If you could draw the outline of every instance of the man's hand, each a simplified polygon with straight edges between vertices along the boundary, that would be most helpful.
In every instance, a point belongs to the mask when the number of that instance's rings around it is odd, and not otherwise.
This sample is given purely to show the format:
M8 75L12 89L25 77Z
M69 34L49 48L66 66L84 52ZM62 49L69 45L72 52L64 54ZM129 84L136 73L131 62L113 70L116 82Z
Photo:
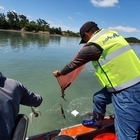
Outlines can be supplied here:
M53 74L56 78L57 77L61 76L60 71L56 70L58 71L54 71Z

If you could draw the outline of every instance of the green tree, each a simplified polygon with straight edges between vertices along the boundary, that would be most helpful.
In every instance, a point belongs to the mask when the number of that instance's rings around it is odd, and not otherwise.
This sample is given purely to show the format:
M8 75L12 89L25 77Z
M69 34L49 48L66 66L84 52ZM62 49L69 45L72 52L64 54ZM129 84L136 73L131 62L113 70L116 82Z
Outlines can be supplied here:
M50 25L44 20L39 18L37 21L38 29L39 30L44 31L48 31L50 27Z
M20 26L22 28L24 28L26 25L27 23L28 25L29 21L25 15L21 14L20 16L19 14Z
M35 21L30 21L29 23L25 25L25 30L27 31L36 32L37 30L37 25Z
M17 13L13 11L9 11L8 13L7 11L8 22L10 26L10 28L16 29L20 29L19 20Z
M6 20L6 16L2 13L0 13L0 28L3 29L7 29L9 26Z

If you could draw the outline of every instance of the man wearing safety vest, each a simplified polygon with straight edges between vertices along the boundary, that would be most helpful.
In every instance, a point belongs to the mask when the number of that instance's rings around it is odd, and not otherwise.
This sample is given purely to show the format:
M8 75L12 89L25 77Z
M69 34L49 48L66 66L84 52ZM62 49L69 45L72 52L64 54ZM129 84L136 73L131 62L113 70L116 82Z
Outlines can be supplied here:
M53 73L55 77L61 76L62 75L66 75L74 70L90 61L91 61L95 69L95 76L103 88L101 90L94 94L93 99L94 106L93 109L93 119L89 120L83 120L82 123L83 125L93 127L100 127L101 123L104 118L106 111L106 105L111 103L113 104L115 119L115 128L117 140L136 140L138 136L138 132L140 127L140 63L139 59L131 47L125 39L116 31L110 30L99 29L96 23L89 21L82 25L80 29L80 35L82 39L80 43L85 43L85 44L78 53L78 55L60 71L54 71Z

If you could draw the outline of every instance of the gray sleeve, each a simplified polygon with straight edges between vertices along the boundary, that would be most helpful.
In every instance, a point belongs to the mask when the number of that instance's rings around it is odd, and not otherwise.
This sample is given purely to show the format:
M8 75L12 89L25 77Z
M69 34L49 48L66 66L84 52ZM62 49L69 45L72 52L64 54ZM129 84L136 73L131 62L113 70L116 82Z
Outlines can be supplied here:
M82 48L78 53L74 60L71 61L60 71L61 75L65 75L69 73L75 69L81 66L82 65L83 65L90 61L97 61L99 58L102 52L103 51L101 47L94 43L90 43L86 45L82 47Z
M19 88L21 96L21 99L20 104L28 106L34 106L35 107L40 106L41 102L42 104L43 98L38 94L36 94L28 90L25 86L20 83L18 83Z

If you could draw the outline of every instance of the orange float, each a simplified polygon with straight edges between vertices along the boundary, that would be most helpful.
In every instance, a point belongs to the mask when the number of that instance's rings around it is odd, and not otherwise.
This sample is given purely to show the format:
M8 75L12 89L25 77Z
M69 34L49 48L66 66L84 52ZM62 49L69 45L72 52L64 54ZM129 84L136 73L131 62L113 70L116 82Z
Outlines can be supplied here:
M102 133L104 134L100 134L96 136L93 140L116 140L116 135L113 133Z

